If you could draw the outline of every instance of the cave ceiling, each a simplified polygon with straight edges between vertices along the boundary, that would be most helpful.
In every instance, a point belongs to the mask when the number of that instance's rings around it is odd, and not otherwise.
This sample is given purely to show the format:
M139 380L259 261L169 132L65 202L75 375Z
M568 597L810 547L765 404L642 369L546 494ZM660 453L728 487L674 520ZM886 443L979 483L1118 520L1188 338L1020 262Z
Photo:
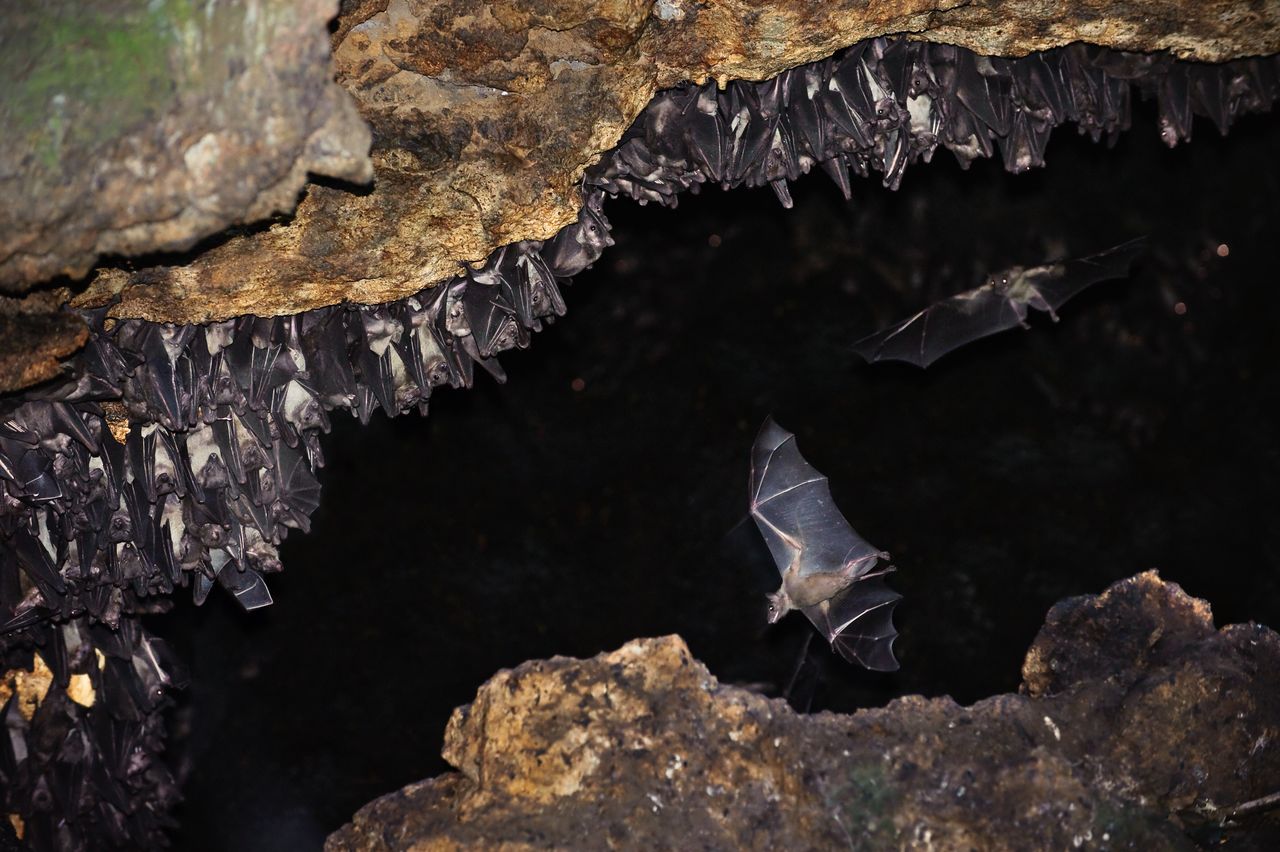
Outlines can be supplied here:
M505 244L548 238L579 216L582 173L614 146L656 92L685 81L765 79L865 38L886 34L963 46L980 54L1014 56L1079 41L1131 51L1163 51L1180 58L1213 62L1280 50L1280 11L1272 4L1173 1L970 4L932 0L812 4L721 2L500 3L377 1L346 3L324 39L333 3L246 3L244 22L225 11L202 24L182 19L178 8L125 3L104 12L123 34L102 44L94 68L113 79L57 93L65 118L36 120L40 98L54 97L58 73L83 73L56 51L69 37L56 9L7 25L33 55L11 54L5 121L24 131L1 163L9 214L0 225L0 327L8 330L0 361L0 389L22 387L54 376L59 360L83 344L86 332L77 320L47 315L59 298L18 299L33 289L80 279L71 302L80 309L110 304L110 316L179 323L204 322L247 314L281 315L344 302L377 303L404 297L446 279ZM154 51L160 67L179 69L171 85L111 59L118 44Z

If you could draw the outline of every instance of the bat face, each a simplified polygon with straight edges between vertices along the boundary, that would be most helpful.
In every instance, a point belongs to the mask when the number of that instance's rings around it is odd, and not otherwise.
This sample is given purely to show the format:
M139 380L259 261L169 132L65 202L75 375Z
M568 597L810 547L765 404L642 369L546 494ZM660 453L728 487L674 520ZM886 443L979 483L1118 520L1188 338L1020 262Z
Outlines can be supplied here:
M1144 242L1139 238L1090 257L1029 268L1015 267L989 275L984 285L943 300L904 321L857 341L852 348L869 363L890 360L902 361L925 368L944 355L973 341L1019 325L1026 327L1028 308L1046 312L1056 321L1056 310L1080 291L1097 282L1126 276L1133 261L1142 250Z
M800 456L793 436L770 419L765 422L753 448L750 483L750 511L777 564L783 585L768 597L768 622L775 623L793 609L800 609L843 657L873 670L896 670L898 665L891 648L897 634L891 614L901 596L887 587L882 576L892 569L872 570L889 555L871 546L855 532L833 502L826 479Z
M788 603L781 594L776 592L769 594L767 598L768 602L766 617L769 624L774 624L781 620L790 609Z

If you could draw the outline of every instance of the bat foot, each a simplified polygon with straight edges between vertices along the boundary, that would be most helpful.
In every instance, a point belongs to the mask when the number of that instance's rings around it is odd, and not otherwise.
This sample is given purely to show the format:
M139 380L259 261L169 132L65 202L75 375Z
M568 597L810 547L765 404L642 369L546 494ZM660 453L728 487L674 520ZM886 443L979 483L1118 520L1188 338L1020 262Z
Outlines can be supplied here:
M861 581L883 576L896 572L896 566L888 565L880 570L856 577L857 581Z

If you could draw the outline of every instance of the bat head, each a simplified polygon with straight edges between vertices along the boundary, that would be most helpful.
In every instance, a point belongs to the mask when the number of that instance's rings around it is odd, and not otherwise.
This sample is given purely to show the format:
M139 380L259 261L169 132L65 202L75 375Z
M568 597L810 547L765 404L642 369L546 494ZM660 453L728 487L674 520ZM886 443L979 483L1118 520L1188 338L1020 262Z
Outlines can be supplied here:
M1016 270L1005 270L988 276L985 283L991 290L999 294L1003 294L1009 291L1012 287L1015 276Z
M771 624L778 622L783 616L793 608L789 598L783 589L767 594L767 621Z

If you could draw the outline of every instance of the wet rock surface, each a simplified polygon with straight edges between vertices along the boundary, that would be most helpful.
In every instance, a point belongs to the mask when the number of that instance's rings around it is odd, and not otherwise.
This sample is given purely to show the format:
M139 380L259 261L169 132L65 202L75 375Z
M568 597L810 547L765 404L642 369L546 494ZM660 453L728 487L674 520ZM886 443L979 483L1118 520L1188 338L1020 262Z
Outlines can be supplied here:
M325 845L328 850L572 847L592 837L602 848L987 848L1195 849L1178 814L1195 805L1238 803L1260 797L1280 787L1280 760L1268 743L1280 718L1273 672L1280 661L1280 636L1252 623L1215 629L1208 606L1149 572L1115 584L1101 595L1069 599L1055 607L1029 652L1022 690L961 707L948 698L909 697L851 715L797 715L784 702L716 682L676 636L637 641L587 661L555 657L501 672L481 688L474 703L456 710L446 733L444 756L458 771L402 789L365 807ZM1226 836L1242 848L1261 848L1277 829L1265 820Z
M375 185L364 194L333 186L312 186L293 221L232 238L186 263L103 272L79 304L99 304L119 294L113 316L197 323L249 313L285 314L348 300L369 303L402 298L456 273L460 263L481 261L499 246L526 239L547 239L576 218L581 202L575 188L585 169L615 145L655 92L687 80L765 79L868 37L899 33L1001 55L1017 55L1078 41L1135 51L1169 51L1182 58L1216 61L1280 50L1280 18L1272 7L1229 2L1105 4L1091 0L1047 7L1041 2L989 5L923 0L824 4L643 2L540 4L400 1L350 4L338 22L333 54L340 84L352 93L373 130Z
M6 141L0 160L0 293L21 293L48 277L82 277L101 256L180 251L223 229L292 210L309 173L358 183L371 179L368 132L348 95L332 82L326 25L337 9L333 0L289 1L256 0L197 12L184 3L147 3L119 0L85 9L82 4L54 2L6 10L0 44L0 121Z

